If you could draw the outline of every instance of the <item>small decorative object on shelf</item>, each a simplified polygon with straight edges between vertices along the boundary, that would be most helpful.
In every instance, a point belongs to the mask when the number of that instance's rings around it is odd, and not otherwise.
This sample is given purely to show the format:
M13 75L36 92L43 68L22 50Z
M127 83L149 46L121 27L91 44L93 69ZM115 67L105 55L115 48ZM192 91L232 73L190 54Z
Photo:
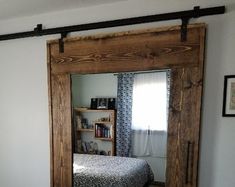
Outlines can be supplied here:
M88 127L88 122L86 118L82 118L81 123L82 123L82 127L83 129L87 129Z
M102 155L107 155L107 153L103 150L101 150L99 154Z
M82 122L81 117L82 116L78 115L76 117L76 124L78 129L81 129L82 127Z
M115 99L116 100L115 98L108 98L108 109L115 109L116 105Z
M98 98L97 107L97 109L108 109L108 99L106 98Z
M95 142L94 141L93 148L96 154L97 152L98 154L98 144Z

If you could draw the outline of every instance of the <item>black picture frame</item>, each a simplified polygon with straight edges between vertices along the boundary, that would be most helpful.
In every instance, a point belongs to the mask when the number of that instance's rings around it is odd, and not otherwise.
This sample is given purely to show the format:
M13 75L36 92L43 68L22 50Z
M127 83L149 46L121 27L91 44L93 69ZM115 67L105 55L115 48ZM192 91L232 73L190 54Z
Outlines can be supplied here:
M102 109L100 110L104 109L108 109L108 98L97 98L97 109Z
M97 109L97 105L98 99L96 98L91 98L90 107L90 109Z
M222 116L225 117L235 117L235 75L225 75L224 78L224 84L223 99L223 103Z

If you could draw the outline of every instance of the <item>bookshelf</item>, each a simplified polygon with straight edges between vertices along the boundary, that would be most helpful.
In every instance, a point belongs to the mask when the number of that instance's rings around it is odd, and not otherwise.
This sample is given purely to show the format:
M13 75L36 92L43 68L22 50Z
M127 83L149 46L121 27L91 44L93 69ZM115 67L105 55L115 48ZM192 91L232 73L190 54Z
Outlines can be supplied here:
M75 153L91 154L95 154L110 155L115 156L115 142L116 136L115 138L116 124L116 111L109 109L96 109L82 108L76 107L78 108L74 108L74 113L75 131L75 141L76 139L75 148Z

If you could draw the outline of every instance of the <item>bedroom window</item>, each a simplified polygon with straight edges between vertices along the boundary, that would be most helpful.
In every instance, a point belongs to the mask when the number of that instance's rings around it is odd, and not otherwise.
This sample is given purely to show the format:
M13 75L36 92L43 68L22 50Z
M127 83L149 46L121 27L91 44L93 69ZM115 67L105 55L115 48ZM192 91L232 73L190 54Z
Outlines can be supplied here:
M166 158L167 127L168 105L168 94L169 96L168 87L168 72L156 72L152 73L148 73L140 74L135 74L133 84L132 110L132 147L131 145L132 152L132 156L137 157L153 157Z
M135 130L163 131L167 131L167 127L168 105L168 83L167 72L157 72L151 73L147 73L135 74L133 86L133 92L132 115L132 129Z
M168 80L169 75L168 71L154 72L122 73L118 75L118 92L117 96L118 100L117 107L117 128L116 132L117 144L117 156L132 156L137 157L141 156L164 157L166 156L167 128L168 106L169 85Z

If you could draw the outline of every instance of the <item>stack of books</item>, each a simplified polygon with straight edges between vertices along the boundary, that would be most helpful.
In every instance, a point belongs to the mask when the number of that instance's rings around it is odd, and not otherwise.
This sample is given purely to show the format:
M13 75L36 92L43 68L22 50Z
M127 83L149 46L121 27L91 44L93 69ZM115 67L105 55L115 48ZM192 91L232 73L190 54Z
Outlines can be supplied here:
M101 123L96 123L95 126L95 137L102 138L111 138L111 132L110 128L109 128L103 124Z

